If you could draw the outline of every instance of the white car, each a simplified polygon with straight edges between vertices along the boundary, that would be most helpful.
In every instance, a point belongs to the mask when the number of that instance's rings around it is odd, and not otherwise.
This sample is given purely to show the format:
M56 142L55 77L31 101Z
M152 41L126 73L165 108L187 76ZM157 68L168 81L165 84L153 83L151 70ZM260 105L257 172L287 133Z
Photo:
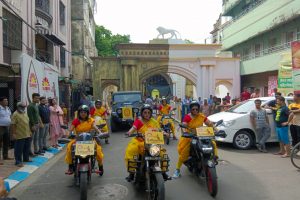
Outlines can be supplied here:
M213 122L218 122L219 120L223 120L223 123L217 127L219 131L219 135L221 133L222 137L216 137L216 141L221 142L229 143L233 143L234 147L241 149L247 149L251 148L251 146L255 144L256 138L256 134L255 130L250 121L250 113L255 107L255 102L254 104L255 99L250 99L239 104L231 108L227 111L214 114L208 117L209 120ZM275 132L275 125L272 110L266 108L271 128L271 136L267 142L277 142L277 136ZM275 99L275 97L262 97L257 99L262 100L262 106L266 105L271 101ZM293 101L293 97L285 97L287 106Z

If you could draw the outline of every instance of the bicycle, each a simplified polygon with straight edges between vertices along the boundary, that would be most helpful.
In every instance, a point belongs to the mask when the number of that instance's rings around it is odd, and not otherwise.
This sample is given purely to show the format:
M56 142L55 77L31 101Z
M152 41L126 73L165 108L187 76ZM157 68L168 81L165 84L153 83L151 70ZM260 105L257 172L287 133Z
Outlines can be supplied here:
M291 161L294 166L299 169L300 169L300 142L296 144L293 148L291 152Z

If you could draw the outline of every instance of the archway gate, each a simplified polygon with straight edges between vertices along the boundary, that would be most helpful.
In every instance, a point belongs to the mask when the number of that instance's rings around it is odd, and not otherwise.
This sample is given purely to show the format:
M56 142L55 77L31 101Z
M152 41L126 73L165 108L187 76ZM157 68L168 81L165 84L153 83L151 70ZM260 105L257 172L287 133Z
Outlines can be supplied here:
M197 94L203 98L207 98L210 94L214 95L217 81L222 80L232 80L233 87L230 92L232 96L238 96L240 89L240 74L239 59L226 56L216 55L222 46L215 44L210 44L206 45L198 44L121 44L117 46L119 53L119 57L97 57L93 58L94 63L93 74L93 80L94 96L98 98L102 98L102 92L107 85L116 85L122 91L138 90L142 92L143 81L152 76L158 74L177 74L184 77L195 85Z

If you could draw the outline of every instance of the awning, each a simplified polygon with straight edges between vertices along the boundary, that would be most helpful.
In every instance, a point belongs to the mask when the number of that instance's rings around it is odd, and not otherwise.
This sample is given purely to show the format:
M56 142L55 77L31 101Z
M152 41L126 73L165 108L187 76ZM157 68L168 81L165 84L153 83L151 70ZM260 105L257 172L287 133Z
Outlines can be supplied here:
M56 45L63 46L66 44L59 38L48 29L43 27L36 27L36 30L37 34L43 35L51 41Z

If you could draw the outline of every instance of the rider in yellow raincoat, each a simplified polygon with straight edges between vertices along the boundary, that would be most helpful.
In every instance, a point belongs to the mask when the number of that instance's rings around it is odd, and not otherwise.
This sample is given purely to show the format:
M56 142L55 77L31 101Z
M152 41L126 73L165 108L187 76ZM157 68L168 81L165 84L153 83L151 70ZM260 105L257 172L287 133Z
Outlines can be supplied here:
M75 130L76 135L83 132L88 132L94 129L99 133L101 133L101 132L97 127L95 124L94 119L89 117L89 110L88 106L84 105L83 105L79 107L78 112L78 118L74 119L70 128L70 132ZM69 165L69 168L66 174L72 174L73 172L73 168L72 153L71 155L72 149L72 145L77 141L73 138L68 144L65 158L65 162ZM96 159L98 163L99 169L99 173L102 177L103 173L103 162L104 154L103 154L101 146L96 142Z
M108 131L107 120L107 110L102 104L101 100L96 100L95 104L95 108L92 108L90 113L91 117L95 119L96 125L100 125L97 123L101 123L101 124L105 122L106 124L102 129L101 127L101 132L104 133L108 134L109 130ZM101 120L98 122L96 120L98 115L99 118L100 116L102 120ZM109 144L108 138L105 138L105 143L108 144Z
M162 98L162 105L158 108L159 112L159 117L158 115L157 120L159 123L163 123L161 121L163 115L169 115L172 111L172 107L168 104L167 103L167 102L166 98ZM176 138L175 127L173 120L171 123L171 128L170 126L173 135L173 139L178 139Z
M150 105L146 104L142 106L141 111L141 117L136 119L134 122L133 127L129 130L127 134L129 135L137 131L139 133L145 134L147 130L152 129L160 129L160 126L158 122L153 118L152 117L152 113L153 111ZM133 161L134 156L141 155L145 154L144 153L144 140L141 138L134 137L129 143L126 149L125 156L125 163L127 168L128 162L129 160ZM134 174L130 173L128 177L126 178L129 182L134 179ZM162 158L165 153L166 155L166 151L165 149L161 149L160 155ZM164 179L169 180L170 178L165 171L163 174ZM162 168L163 171L167 170L165 169L167 168ZM166 166L163 163L162 166Z
M193 129L203 126L203 123L207 125L208 126L212 127L213 125L203 113L200 113L200 105L198 102L194 101L190 103L190 111L192 112L186 115L185 116L183 120L183 124L187 125L188 128ZM179 141L177 149L178 149L179 158L176 167L175 174L174 172L173 178L177 178L181 176L180 169L183 163L187 161L189 157L190 153L190 147L192 139L191 138L187 138L181 137ZM211 141L214 147L214 153L216 160L218 157L217 147L215 141Z

